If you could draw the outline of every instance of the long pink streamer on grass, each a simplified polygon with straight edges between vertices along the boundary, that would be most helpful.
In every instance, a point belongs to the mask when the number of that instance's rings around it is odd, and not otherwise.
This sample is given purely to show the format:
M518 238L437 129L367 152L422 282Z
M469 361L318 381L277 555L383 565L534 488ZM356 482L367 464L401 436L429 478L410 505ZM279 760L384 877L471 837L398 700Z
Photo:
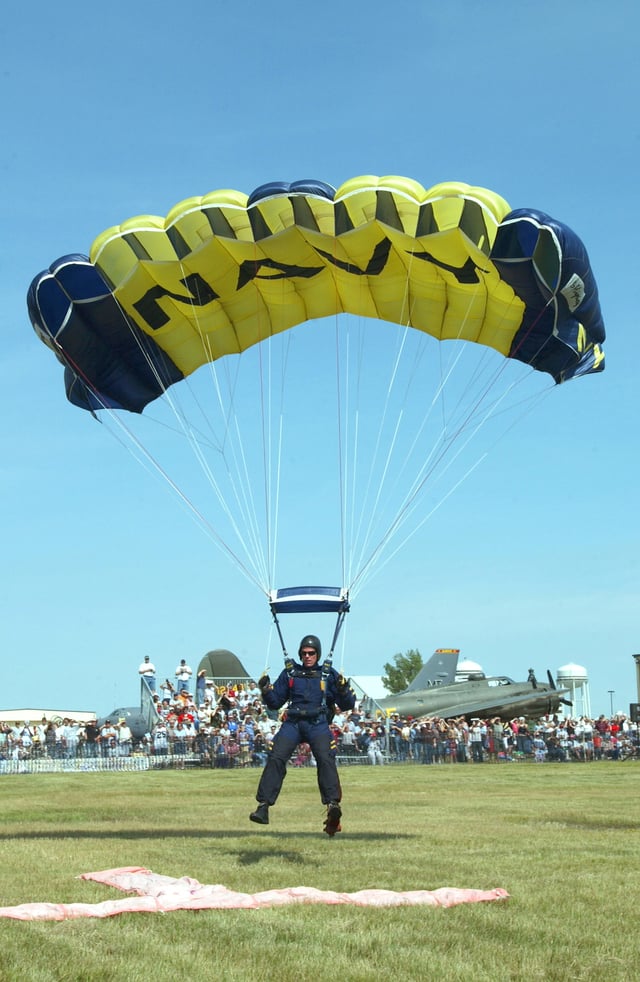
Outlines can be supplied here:
M257 909L298 903L343 904L371 907L414 906L451 907L459 904L507 899L509 895L504 889L498 888L486 891L470 889L440 888L433 891L419 890L402 892L374 889L348 893L319 890L303 886L265 891L253 894L235 892L221 885L204 885L189 877L174 878L158 874L142 867L125 867L83 874L78 878L97 882L137 895L130 897L93 904L81 903L28 903L16 906L0 908L0 917L22 920L61 920L88 917L102 918L130 912L167 912L179 910L226 909Z

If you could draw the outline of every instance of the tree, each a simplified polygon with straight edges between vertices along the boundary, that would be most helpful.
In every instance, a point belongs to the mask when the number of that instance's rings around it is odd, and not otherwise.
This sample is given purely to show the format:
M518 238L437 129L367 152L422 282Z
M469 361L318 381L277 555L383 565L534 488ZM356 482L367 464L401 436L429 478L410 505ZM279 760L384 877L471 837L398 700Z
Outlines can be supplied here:
M423 659L418 649L411 649L404 654L399 653L394 656L395 665L386 662L383 667L386 674L382 676L382 683L391 694L396 694L405 690L413 680L423 666Z

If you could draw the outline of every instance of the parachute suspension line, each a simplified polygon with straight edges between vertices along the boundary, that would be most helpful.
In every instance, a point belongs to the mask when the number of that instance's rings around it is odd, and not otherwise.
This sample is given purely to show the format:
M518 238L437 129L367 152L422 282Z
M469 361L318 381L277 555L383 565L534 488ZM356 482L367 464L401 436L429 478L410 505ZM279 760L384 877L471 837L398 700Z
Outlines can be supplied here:
M262 479L264 499L265 532L266 540L266 555L267 585L269 585L269 573L272 568L271 536L270 481L271 477L270 466L271 455L270 448L271 380L271 346L267 345L266 367L262 345L258 344L258 354L260 398L260 423L262 458Z
M394 533L400 529L416 505L416 502L398 522L397 528L389 530L388 538L383 538L376 548L377 552L363 565L353 586L356 595L372 577L376 573L380 572L402 549L419 530L424 526L446 501L468 478L482 462L488 454L484 452L445 494L434 505L431 509L409 533L388 553L374 566L374 561Z
M345 386L345 446L344 450L345 464L345 509L349 509L345 513L345 547L348 560L342 580L346 584L351 582L354 548L353 532L355 528L356 498L358 473L360 425L360 414L359 409L360 401L359 386L363 356L363 341L361 324L358 320L358 333L355 354L352 356L352 336L350 320L347 320L346 340L347 354L346 364L344 368ZM356 392L352 395L350 382L354 374L357 381ZM353 417L352 436L349 430L349 420ZM352 357L356 362L356 370L351 369ZM350 407L353 400L354 406L353 412ZM351 444L353 449L349 452Z
M255 514L255 505L250 495L252 485L248 478L245 453L241 437L236 424L236 442L227 440L232 431L230 423L231 417L238 423L235 414L235 400L231 398L229 411L225 411L218 378L209 341L200 329L197 307L191 302L192 314L206 358L224 425L225 434L221 446L214 439L214 445L222 460L236 506L243 519L242 528L237 520L203 450L199 435L179 404L176 390L167 387L154 367L144 347L135 335L136 342L163 390L165 401L171 410L181 432L191 449L194 458L213 491L230 526L241 545L246 559L252 567L261 589L266 592L268 579L260 547ZM210 422L198 401L188 379L184 379L185 384L209 430L213 434ZM187 495L180 489L180 496L187 502ZM225 543L227 551L235 557L233 550ZM215 536L223 542L222 536L216 531ZM230 467L229 450L231 454L232 467ZM171 484L177 487L173 480L169 479ZM236 387L229 385L231 392ZM198 510L190 503L192 509Z
M424 475L428 470L434 456L440 446L440 456L426 476L430 476L441 458L458 435L455 431L451 435L447 435L449 425L445 415L443 421L440 438L433 446L411 485L406 495L405 501L413 497L416 486L422 486ZM407 460L411 458L421 435L425 428L430 417L431 412L444 394L447 383L452 376L462 357L462 348L450 365L444 378L441 377L438 388L434 394L428 411L414 437L409 449ZM405 469L405 461L397 474L396 483L399 481ZM456 458L448 460L447 467L441 472L440 478ZM461 428L461 433L465 426L464 422ZM459 400L458 407L459 409L461 400ZM442 347L438 344L438 350ZM461 451L457 451L457 457Z
M343 430L343 412L349 404L349 336L347 332L346 345L346 366L341 373L340 346L338 318L336 314L335 319L336 386L337 414L337 425L339 488L340 529L341 571L341 582L345 585L347 572L346 565L346 494L349 475L346 448L348 444L348 416L345 411L344 420L344 434ZM343 407L341 397L341 374L345 375L345 398Z
M353 417L349 437L350 443L345 446L345 458L347 462L349 482L346 486L345 495L345 553L346 557L343 581L346 585L350 583L353 573L354 541L354 531L356 523L357 491L359 455L360 423L360 413L357 407L353 412ZM352 446L352 453L347 449Z
M260 406L261 463L263 494L264 533L262 545L256 544L263 558L267 591L275 583L280 519L280 503L282 483L282 463L285 423L284 415L287 363L289 358L291 339L288 332L281 332L277 325L265 331L259 331L258 341L267 342L255 344L259 378L258 382ZM280 355L279 387L275 385L276 376L275 341L276 334L281 348ZM264 321L259 302L259 294L256 294L256 303L253 321L260 326ZM244 478L248 487L253 486L247 471ZM275 438L275 413L278 417L278 432ZM278 388L278 406L276 411L275 404L275 390ZM285 286L284 280L280 285L284 302ZM270 281L270 288L273 289L274 281ZM256 253L254 259L259 262Z
M276 468L276 482L275 499L273 505L274 518L273 527L272 563L270 569L270 584L275 584L277 551L279 520L281 477L282 452L283 442L283 415L281 410L279 417L279 423Z
M444 381L440 373L440 382L437 389L434 393L426 412L419 426L414 435L405 458L397 472L394 487L400 484L408 465L408 461L412 459L421 437L429 422L437 404L441 402L440 397L444 392L447 379L451 376L462 355L460 350L454 362L449 368ZM426 458L418 475L423 472L437 448L437 442ZM446 416L444 416L441 428L441 439L446 438L447 424ZM441 344L437 343L437 348L440 353Z
M358 451L360 430L359 405L359 387L363 345L361 322L360 318L347 317L342 325L344 341L344 355L342 359L340 345L336 343L338 373L337 386L342 439L340 451L341 540L342 560L342 583L349 584L352 574L353 552L359 455ZM338 323L336 318L336 339Z
M349 444L349 406L350 396L349 383L350 343L349 318L346 319L345 337L345 365L341 363L340 328L338 312L334 315L336 405L338 486L340 521L340 552L341 578L343 586L347 581L347 495L349 484L349 462L347 449ZM334 281L334 310L341 311L341 300L337 281ZM334 262L338 260L337 240L334 235L332 245ZM345 379L344 405L341 397L342 389L341 376Z
M267 452L263 455L265 476L266 544L268 572L268 586L275 584L276 574L277 552L279 533L282 460L284 433L284 410L286 367L290 342L288 334L283 343L285 347L282 360L280 374L278 421L278 431L275 450L273 444L274 425L273 420L273 387L272 380L274 376L271 342L268 346L269 354L269 376L268 423L263 441L267 443Z
M402 306L404 312L401 319L403 329L387 383L387 393L379 422L375 446L372 456L364 499L364 503L369 500L376 466L381 457L382 436L389 413L390 399L396 384L400 364L404 354L410 329L411 313L409 298L409 286L413 257L411 257L406 271L404 292ZM366 508L369 512L369 520L365 531L361 538L362 528L365 509L361 509L359 522L353 542L359 541L359 555L355 568L359 568L373 533L373 528L377 515L379 505L386 483L404 416L404 410L402 406L396 418L391 441L387 445L386 458L382 464L382 473L378 480L378 489L374 496L372 508ZM349 581L351 583L352 569L349 570ZM407 395L405 391L405 402Z
M417 505L416 500L426 483L430 481L445 456L462 435L473 427L462 445L453 457L449 457L446 464L438 474L435 483L442 479L464 448L494 412L497 404L505 397L507 393L484 410L484 416L478 423L476 418L494 382L505 369L504 362L470 408L464 411L464 415L452 432L448 432L448 424L444 417L440 436L424 461L394 518L366 560L362 559L355 579L349 583L351 590L362 581L389 541L409 518ZM443 379L441 366L441 382L432 400L431 405L412 441L410 449L400 470L404 471L409 460L427 423L429 415L438 401L442 404L445 384L457 367L462 355L460 350ZM481 456L440 500L404 540L403 545L466 479L485 457L486 453ZM459 329L460 339L471 308L471 298ZM393 450L397 434L396 428L390 454ZM390 386L395 377L396 369L394 365ZM394 484L395 488L401 476L398 472ZM375 502L379 499L382 489L382 481ZM456 416L461 408L461 399L456 408ZM386 481L388 461L382 479ZM364 544L370 540L368 535ZM513 382L507 392L514 386Z
M357 502L357 486L359 454L360 428L360 412L358 408L354 414L353 431L353 454L351 499L349 528L353 537L353 531L355 527L355 517ZM350 558L345 578L345 583L350 584L353 574L353 557L354 553L353 538L350 538L350 545L348 554Z
M261 405L262 461L264 494L265 534L265 548L268 589L276 582L277 549L279 534L282 467L282 459L284 440L284 411L286 388L286 378L291 339L287 332L284 338L282 332L276 330L261 340L267 340L267 345L257 344L257 354L259 365ZM279 342L281 346L278 403L278 431L277 438L274 442L274 381L276 374L274 367L274 334L278 334ZM265 361L263 357L263 349L269 353L266 362L266 386L265 383ZM284 283L281 288L284 295Z
M358 581L360 590L364 581L370 577L370 571L374 560L378 557L389 540L406 522L417 505L417 499L424 486L432 477L439 463L446 457L446 463L442 470L438 473L434 483L441 480L469 443L490 418L496 415L496 408L521 381L517 379L507 387L500 397L492 402L480 420L475 422L470 432L468 431L482 401L486 395L486 391L477 404L472 407L467 417L460 425L442 444L435 460L430 460L428 469L423 468L415 481L395 519L368 559L362 566L358 575L351 586L352 591ZM488 449L482 453L479 457L396 547L380 565L381 569L389 561L432 516L441 506L467 479L488 455L493 446L516 424L517 420L513 420ZM450 449L466 432L466 438L453 456L448 456ZM524 413L520 414L520 418L532 410L532 402Z
M247 477L246 459L240 435L235 421L232 428L236 430L235 442L231 440L228 451L220 455L230 485L233 498L239 511L244 517L244 522L241 526L203 450L190 425L185 425L184 434L191 449L194 457L217 499L222 511L241 545L246 558L253 568L261 583L261 588L266 591L266 577L263 564L261 568L259 547L255 525L254 512L251 501L244 489L252 487ZM166 399L176 413L179 420L184 418L176 408L172 398ZM240 480L244 471L245 481ZM253 552L249 545L253 541Z
M253 494L253 485L247 465L243 439L237 415L234 411L235 437L242 464L241 468L236 464L240 487L242 491L241 495L235 490L236 502L241 496L245 505L240 508L255 551L255 564L262 567L265 587L272 583L275 575L277 532L281 478L282 441L283 429L282 407L284 398L284 372L281 379L279 436L277 447L275 475L275 495L273 470L274 452L272 437L274 432L272 416L273 412L273 349L270 343L266 346L256 345L258 362L261 428L262 474L263 495L264 537L260 536L257 507ZM263 321L257 294L254 321L259 326ZM271 331L260 332L262 340L271 340ZM219 396L219 404L222 411L223 401ZM266 361L264 357L265 349L267 353ZM197 323L197 310L194 314ZM236 405L232 399L232 408ZM209 364L213 367L209 356Z
M376 466L381 456L381 450L384 427L389 411L389 404L401 354L404 349L409 328L405 326L398 351L394 360L387 385L387 391L379 419L375 443L371 457L367 480L361 503L360 517L357 527L354 531L354 543L362 541L359 551L361 555L365 551L375 513L375 508L369 509L368 503L371 498ZM363 541L361 540L364 514L367 509L371 513ZM391 451L390 450L382 472L386 473ZM380 487L373 500L379 501Z
M247 543L251 543L253 553L252 560L254 567L261 570L260 574L264 590L268 589L269 576L268 565L260 535L258 513L248 466L244 439L240 428L238 415L236 411L235 390L239 366L233 386L228 378L228 388L230 395L228 402L229 409L225 411L225 401L221 392L218 378L209 344L201 334L203 346L214 383L220 412L225 424L225 443L230 434L234 436L229 442L234 467L233 472L227 465L227 476L231 485L233 496L245 529L246 540L238 529L238 524L233 517L223 496L217 495L224 511L240 539L246 552L250 552ZM198 311L193 311L196 322L198 322ZM224 458L228 465L226 454Z
M464 431L464 426L442 444L437 455L433 460L437 448L433 448L428 460L431 466L423 468L413 484L396 516L395 520L389 527L366 562L362 565L358 578L361 588L374 562L389 541L409 519L417 506L419 495L426 483L432 479L434 485L444 478L448 470L489 417L490 411L485 418L479 422L453 456L447 456L451 446ZM489 453L485 451L445 493L394 550L384 559L379 568L383 567L412 537L433 515L452 494L458 489L486 457ZM437 466L446 457L446 463L441 471L436 474Z
M372 533L375 518L389 469L392 459L403 418L403 414L401 411L396 420L392 438L388 447L386 458L383 464L381 476L379 480L378 489L376 494L370 511L370 515L365 534L362 542L358 564L360 566L364 554L368 546Z
M235 516L224 492L215 476L199 442L193 426L171 393L165 390L166 399L180 423L196 461L213 491L224 514L239 542L248 561L261 581L261 589L267 591L267 575L260 547L254 500L251 494L252 486L248 476L244 447L235 412L235 402L231 400L229 412L224 413L224 401L221 396L218 377L213 362L213 354L209 341L200 329L198 310L192 303L192 313L211 376L215 380L214 387L225 426L225 445L228 441L232 467L227 451L221 454L232 495L243 521L242 527ZM226 439L235 431L235 441Z
M552 392L555 386L548 386L547 388L529 399L523 410L518 416L513 418L509 424L492 443L458 480L420 521L405 538L400 541L391 552L387 554L375 568L375 572L380 572L426 523L449 497L464 483L477 468L490 454L493 449L505 436L512 429L526 416L530 414L538 404ZM373 575L372 565L368 565L363 568L356 594ZM461 447L456 454L457 458L465 447ZM415 499L410 510L413 510L417 505ZM385 542L381 542L378 549L382 550ZM399 522L398 529L403 524L404 520ZM473 433L464 444L473 438ZM492 412L492 416L499 415ZM481 422L478 427L482 426Z
M245 556L255 568L253 574L236 553L213 527L182 489L144 445L142 441L114 410L102 398L101 394L95 387L77 364L59 347L63 362L70 367L92 393L96 401L119 430L126 435L126 441L119 438L114 430L106 427L107 432L131 453L134 458L141 466L150 465L150 469L162 478L182 502L202 529L216 544L224 552L233 560L249 581L258 586L261 591L265 592L265 585L257 577L258 572L245 551ZM167 402L180 426L181 433L185 436L185 422L171 398L167 396ZM146 361L153 368L146 349L136 336L136 342ZM154 368L154 374L165 395L170 391ZM234 525L234 530L242 544L242 537L238 528ZM138 455L131 450L133 446L136 450Z
M555 296L553 294L547 301L544 307L540 310L538 314L532 321L527 331L522 336L518 344L512 350L510 355L514 356L528 338L548 308L552 306L555 310L554 324L557 320L557 304ZM536 356L540 354L545 343L544 339L536 351Z
M107 427L107 432L127 450L142 467L148 467L163 479L169 487L191 514L196 522L221 551L231 558L248 580L263 592L265 592L262 584L239 557L224 540L201 512L186 495L139 439L133 431L127 426L114 410L103 401L96 390L92 389L93 394L97 401L102 403L101 409L105 411L117 428L126 434L126 440L120 438L117 432ZM132 447L136 449L139 455L133 454Z
M221 454L236 506L243 519L243 524L247 537L246 541L240 530L225 496L214 483L214 489L224 513L234 529L247 553L249 553L247 542L251 541L253 549L252 561L255 568L262 567L261 579L265 590L267 582L266 569L261 551L256 510L251 494L252 484L249 478L246 455L237 417L233 395L229 401L230 411L226 410L220 386L220 381L214 363L209 363L210 373L220 412L224 421L225 435ZM233 466L228 465L230 457Z
M351 576L352 544L349 533L353 529L355 508L355 492L358 460L357 449L359 430L359 419L357 409L352 412L351 405L354 398L351 390L352 370L352 342L351 319L346 317L344 325L344 343L345 347L344 364L339 360L337 383L338 399L344 387L344 399L340 404L340 417L343 422L343 438L340 450L341 458L341 536L342 558L342 582L347 585ZM353 442L353 453L348 451ZM340 357L340 350L337 343L338 358Z

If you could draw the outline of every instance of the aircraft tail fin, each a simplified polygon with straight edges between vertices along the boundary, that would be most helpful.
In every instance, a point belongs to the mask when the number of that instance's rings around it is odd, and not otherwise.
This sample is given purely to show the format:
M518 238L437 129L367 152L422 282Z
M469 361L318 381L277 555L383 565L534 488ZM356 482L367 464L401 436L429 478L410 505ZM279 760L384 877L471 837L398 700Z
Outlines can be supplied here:
M437 649L430 659L425 663L409 686L406 691L410 692L438 685L447 685L454 682L460 650L458 649Z
M140 677L141 689L141 702L140 711L142 716L146 719L149 732L153 729L154 725L158 722L159 716L158 710L153 699L154 693L150 686L148 680L144 677Z

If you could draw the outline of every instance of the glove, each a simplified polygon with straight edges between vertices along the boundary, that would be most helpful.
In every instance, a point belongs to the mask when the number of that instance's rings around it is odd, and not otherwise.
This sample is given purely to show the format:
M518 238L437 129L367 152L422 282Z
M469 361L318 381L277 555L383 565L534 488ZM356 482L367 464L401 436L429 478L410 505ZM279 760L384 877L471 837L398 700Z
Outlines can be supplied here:
M271 684L269 674L264 674L258 681L258 686L262 694L264 694L264 692Z
M336 684L336 686L338 693L342 694L346 693L349 689L349 684L348 680L344 678L343 674L339 674Z

